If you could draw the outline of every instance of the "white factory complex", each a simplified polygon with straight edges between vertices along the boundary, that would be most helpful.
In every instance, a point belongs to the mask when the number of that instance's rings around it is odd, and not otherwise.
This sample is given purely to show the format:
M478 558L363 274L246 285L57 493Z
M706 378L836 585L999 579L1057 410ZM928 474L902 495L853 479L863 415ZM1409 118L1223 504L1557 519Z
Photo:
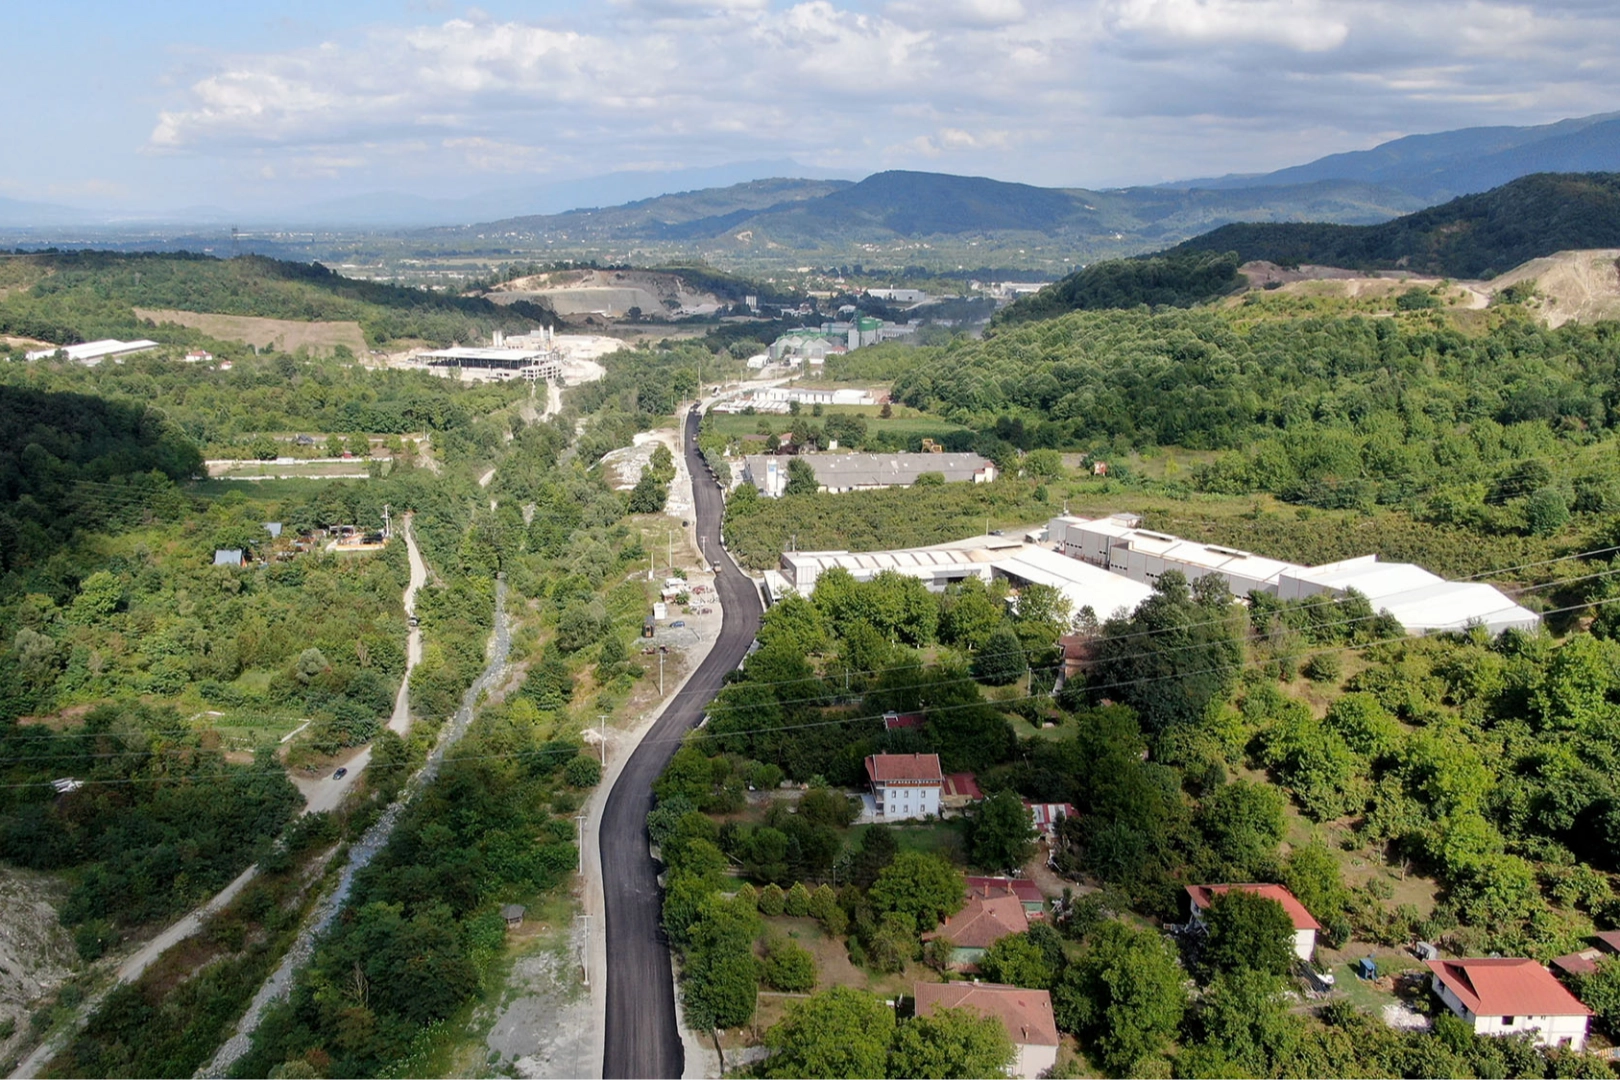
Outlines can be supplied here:
M923 474L938 474L947 482L987 483L996 480L997 470L993 463L975 453L811 453L795 455L814 470L820 491L837 493L893 487L909 487ZM788 464L795 457L759 454L744 456L740 481L753 484L762 496L773 498L782 496L789 477Z
M111 358L120 363L122 357L158 348L158 343L143 339L127 342L114 339L104 339L87 343L35 350L26 353L25 358L30 361L46 359L62 354L69 360L91 366L99 364L102 360Z
M1308 568L1231 548L1206 544L1140 528L1134 514L1089 519L1065 515L1051 520L1043 538L980 537L929 547L858 553L845 551L785 552L779 570L766 574L768 590L775 594L790 590L808 597L822 574L839 567L864 582L887 570L920 579L933 592L974 577L986 582L1002 577L1013 585L1040 584L1057 588L1069 601L1072 614L1089 607L1100 621L1133 609L1148 597L1160 575L1174 569L1191 581L1218 574L1237 598L1258 591L1290 601L1320 595L1343 597L1353 590L1366 597L1375 611L1392 614L1410 634L1462 630L1481 625L1494 634L1510 629L1533 630L1540 617L1485 583L1448 581L1412 564L1383 562L1374 555Z

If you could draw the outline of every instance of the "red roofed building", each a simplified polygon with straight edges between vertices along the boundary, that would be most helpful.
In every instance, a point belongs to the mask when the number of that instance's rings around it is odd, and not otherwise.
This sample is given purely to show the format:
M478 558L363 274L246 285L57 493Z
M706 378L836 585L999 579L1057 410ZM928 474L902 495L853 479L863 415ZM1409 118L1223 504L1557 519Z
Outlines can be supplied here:
M1551 962L1553 966L1570 975L1583 975L1595 972L1598 960L1620 953L1620 931L1604 931L1594 935L1598 942L1597 947L1588 948L1575 953L1555 958Z
M1294 927L1293 950L1300 959L1309 962L1314 951L1317 932L1322 929L1321 925L1285 886L1274 884L1218 884L1188 886L1186 890L1191 901L1191 922L1200 925L1204 923L1206 914L1215 897L1235 888L1275 901L1281 905L1291 918Z
M1032 803L1025 800L1024 805L1029 810L1034 826L1047 841L1055 840L1059 821L1067 817L1078 816L1073 804L1063 803Z
M977 784L975 774L968 772L960 772L945 775L942 791L942 805L950 809L963 809L984 799L983 793Z
M1003 895L989 898L972 897L959 913L945 918L934 931L921 935L924 941L944 937L953 945L952 964L958 966L976 965L990 946L1003 937L1028 931L1029 923L1022 902L1016 895Z
M940 800L943 778L937 754L878 754L865 758L865 771L874 796L875 815L878 820L898 820L937 816L940 812Z
M903 729L919 729L923 726L924 716L920 713L901 713L894 711L888 711L883 714L884 727L886 731L891 731Z
M1029 918L1044 918L1045 898L1036 884L1031 880L1003 877L967 877L966 884L968 897L986 899L1016 895Z
M1512 1035L1533 1033L1538 1046L1564 1046L1580 1052L1584 1049L1591 1010L1572 995L1540 963L1528 958L1494 958L1425 961L1433 974L1433 987L1437 996L1480 1035Z
M1017 1055L1008 1075L1023 1078L1035 1078L1055 1066L1059 1039L1049 992L994 984L955 982L950 983L918 983L913 990L917 1017L929 1016L939 1009L966 1009L1001 1021L1014 1046Z

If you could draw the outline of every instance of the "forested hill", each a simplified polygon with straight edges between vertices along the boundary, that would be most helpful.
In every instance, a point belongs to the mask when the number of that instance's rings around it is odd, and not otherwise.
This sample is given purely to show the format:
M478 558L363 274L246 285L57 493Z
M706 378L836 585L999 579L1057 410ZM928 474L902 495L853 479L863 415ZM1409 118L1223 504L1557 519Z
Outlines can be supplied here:
M298 320L355 321L373 345L404 337L443 343L480 339L494 328L522 331L555 319L551 311L529 302L498 306L491 301L344 277L319 264L290 262L249 255L224 260L201 254L86 252L7 256L0 260L0 332L65 344L105 337L156 336L134 316L135 307L168 308L207 313Z
M1524 177L1483 193L1464 197L1377 225L1357 226L1313 223L1256 223L1227 225L1177 245L1171 252L1237 252L1242 261L1264 260L1286 265L1314 264L1361 269L1400 269L1470 279L1490 278L1531 259L1562 251L1620 246L1620 173L1542 174Z
M1242 261L1233 253L1191 252L1145 258L1102 261L1076 272L1033 295L1022 298L1000 312L993 318L992 329L1052 318L1074 311L1130 308L1138 305L1186 307L1240 290L1246 283L1238 269Z

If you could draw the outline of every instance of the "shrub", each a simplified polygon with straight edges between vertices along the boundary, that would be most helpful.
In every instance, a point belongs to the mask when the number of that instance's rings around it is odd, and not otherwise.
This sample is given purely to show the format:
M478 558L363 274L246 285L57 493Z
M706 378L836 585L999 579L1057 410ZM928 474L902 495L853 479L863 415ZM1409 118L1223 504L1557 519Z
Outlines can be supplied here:
M768 943L764 969L764 977L767 984L777 991L793 993L808 992L814 988L817 975L814 959L808 951L794 942L785 938L777 938Z
M769 883L761 890L758 897L757 906L760 913L767 916L777 916L783 913L785 906L785 895L780 886L774 883Z
M802 917L809 913L811 895L809 890L803 882L796 882L786 893L784 899L784 909L787 916Z

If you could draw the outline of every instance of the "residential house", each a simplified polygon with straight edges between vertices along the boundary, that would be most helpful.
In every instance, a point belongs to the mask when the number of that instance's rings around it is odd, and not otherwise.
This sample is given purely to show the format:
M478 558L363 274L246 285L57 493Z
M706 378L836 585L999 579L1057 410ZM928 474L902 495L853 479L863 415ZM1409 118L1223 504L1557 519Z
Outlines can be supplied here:
M973 895L956 915L946 917L936 929L921 936L925 942L944 937L952 944L951 964L955 967L976 966L990 947L1001 938L1028 931L1029 923L1021 898L1014 894L986 898Z
M1033 824L1044 840L1051 842L1056 841L1059 822L1066 818L1078 816L1074 805L1067 803L1033 803L1026 800L1023 804L1030 812Z
M892 710L884 713L883 718L885 731L892 731L904 729L919 729L923 726L924 716L920 713L900 713Z
M950 983L917 983L914 990L916 1016L930 1016L936 1009L955 1008L968 1009L999 1020L1013 1043L1016 1053L1009 1076L1034 1079L1053 1068L1056 1062L1059 1038L1049 992L996 984L955 982Z
M865 758L865 769L874 802L873 815L879 820L901 820L937 816L940 812L940 798L943 778L937 754L878 754Z
M1027 879L1002 877L966 877L966 887L969 898L991 899L1015 895L1022 906L1029 919L1045 918L1045 897L1035 883Z
M1215 897L1235 888L1275 901L1281 905L1291 918L1294 928L1292 943L1293 951L1301 960L1309 962L1314 952L1317 933L1322 929L1321 925L1285 886L1274 884L1218 884L1188 886L1186 890L1191 900L1191 924L1204 926L1207 912Z
M1435 994L1458 1016L1471 1026L1476 1034L1496 1036L1532 1033L1537 1046L1565 1046L1577 1052L1584 1050L1591 1011L1558 982L1547 968L1529 958L1469 958L1427 961Z
M1605 957L1620 954L1620 929L1600 932L1594 935L1597 945L1568 955L1557 957L1551 962L1552 966L1569 975L1580 975L1589 974L1596 970L1596 962Z

